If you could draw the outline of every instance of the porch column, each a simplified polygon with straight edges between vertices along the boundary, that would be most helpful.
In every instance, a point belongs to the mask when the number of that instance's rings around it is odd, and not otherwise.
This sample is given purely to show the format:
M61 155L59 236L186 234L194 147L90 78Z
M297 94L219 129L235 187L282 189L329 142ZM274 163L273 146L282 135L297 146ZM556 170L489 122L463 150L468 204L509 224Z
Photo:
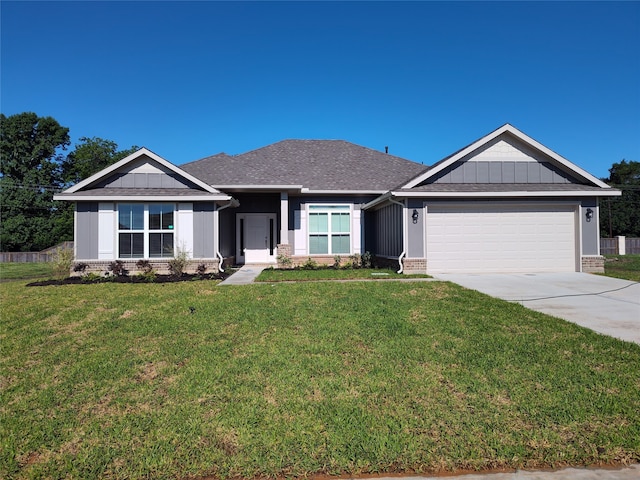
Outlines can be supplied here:
M288 245L288 194L285 192L280 192L280 222L281 226L280 231L280 244Z

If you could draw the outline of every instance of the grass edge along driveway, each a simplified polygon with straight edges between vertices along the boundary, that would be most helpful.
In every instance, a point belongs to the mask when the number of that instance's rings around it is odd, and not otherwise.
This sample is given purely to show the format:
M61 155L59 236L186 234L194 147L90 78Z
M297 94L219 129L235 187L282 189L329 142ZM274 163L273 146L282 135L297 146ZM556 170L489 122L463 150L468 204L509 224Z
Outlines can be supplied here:
M163 285L107 284L25 288L25 281L0 284L2 311L0 338L0 478L187 478L210 475L221 478L296 477L324 474L453 471L457 469L528 468L640 461L640 348L446 282L387 282L263 284L220 290L213 281Z

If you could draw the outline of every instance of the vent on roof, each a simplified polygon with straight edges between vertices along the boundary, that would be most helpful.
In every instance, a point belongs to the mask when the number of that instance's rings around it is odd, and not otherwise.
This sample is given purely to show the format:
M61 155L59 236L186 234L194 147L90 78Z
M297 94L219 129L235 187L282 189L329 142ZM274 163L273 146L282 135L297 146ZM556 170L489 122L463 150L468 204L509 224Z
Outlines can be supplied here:
M388 154L388 148L390 147L386 146L385 147L385 153Z

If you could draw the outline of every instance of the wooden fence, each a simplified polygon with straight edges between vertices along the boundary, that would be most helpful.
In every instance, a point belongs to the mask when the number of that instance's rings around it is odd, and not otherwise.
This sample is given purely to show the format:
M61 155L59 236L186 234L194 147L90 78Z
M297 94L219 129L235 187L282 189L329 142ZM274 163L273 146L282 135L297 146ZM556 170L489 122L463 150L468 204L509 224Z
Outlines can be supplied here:
M600 238L600 255L620 254L621 246L619 237L612 238ZM624 237L625 254L640 254L640 238Z
M39 252L0 252L0 263L5 263L14 262L19 263L42 262L46 262L51 261L55 253L58 248L65 249L73 249L73 242L68 241Z

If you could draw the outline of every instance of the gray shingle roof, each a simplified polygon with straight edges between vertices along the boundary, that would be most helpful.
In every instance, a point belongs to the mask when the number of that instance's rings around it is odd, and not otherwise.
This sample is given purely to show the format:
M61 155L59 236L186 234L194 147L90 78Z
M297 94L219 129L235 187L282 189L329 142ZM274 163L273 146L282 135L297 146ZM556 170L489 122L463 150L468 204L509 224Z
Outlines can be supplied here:
M340 140L285 140L268 146L239 155L233 156L219 154L179 166L183 170L209 184L215 186L244 185L300 185L311 190L386 191L404 182L427 170L425 166L415 162Z
M476 192L480 193L495 192L546 192L587 191L600 192L604 189L600 187L580 184L552 184L546 183L542 184L517 184L513 183L509 184L486 183L476 184L457 184L435 183L433 184L427 184L408 189L400 189L395 191L408 192L423 192L427 193L432 192Z
M207 196L215 197L225 194L217 193L212 193L197 189L179 188L94 188L96 189L83 190L73 193L64 193L58 194L59 197L70 196L76 197L83 196L91 197L92 196L106 196L121 197L125 196L129 197L138 196L185 196L183 197L196 196L200 197Z

